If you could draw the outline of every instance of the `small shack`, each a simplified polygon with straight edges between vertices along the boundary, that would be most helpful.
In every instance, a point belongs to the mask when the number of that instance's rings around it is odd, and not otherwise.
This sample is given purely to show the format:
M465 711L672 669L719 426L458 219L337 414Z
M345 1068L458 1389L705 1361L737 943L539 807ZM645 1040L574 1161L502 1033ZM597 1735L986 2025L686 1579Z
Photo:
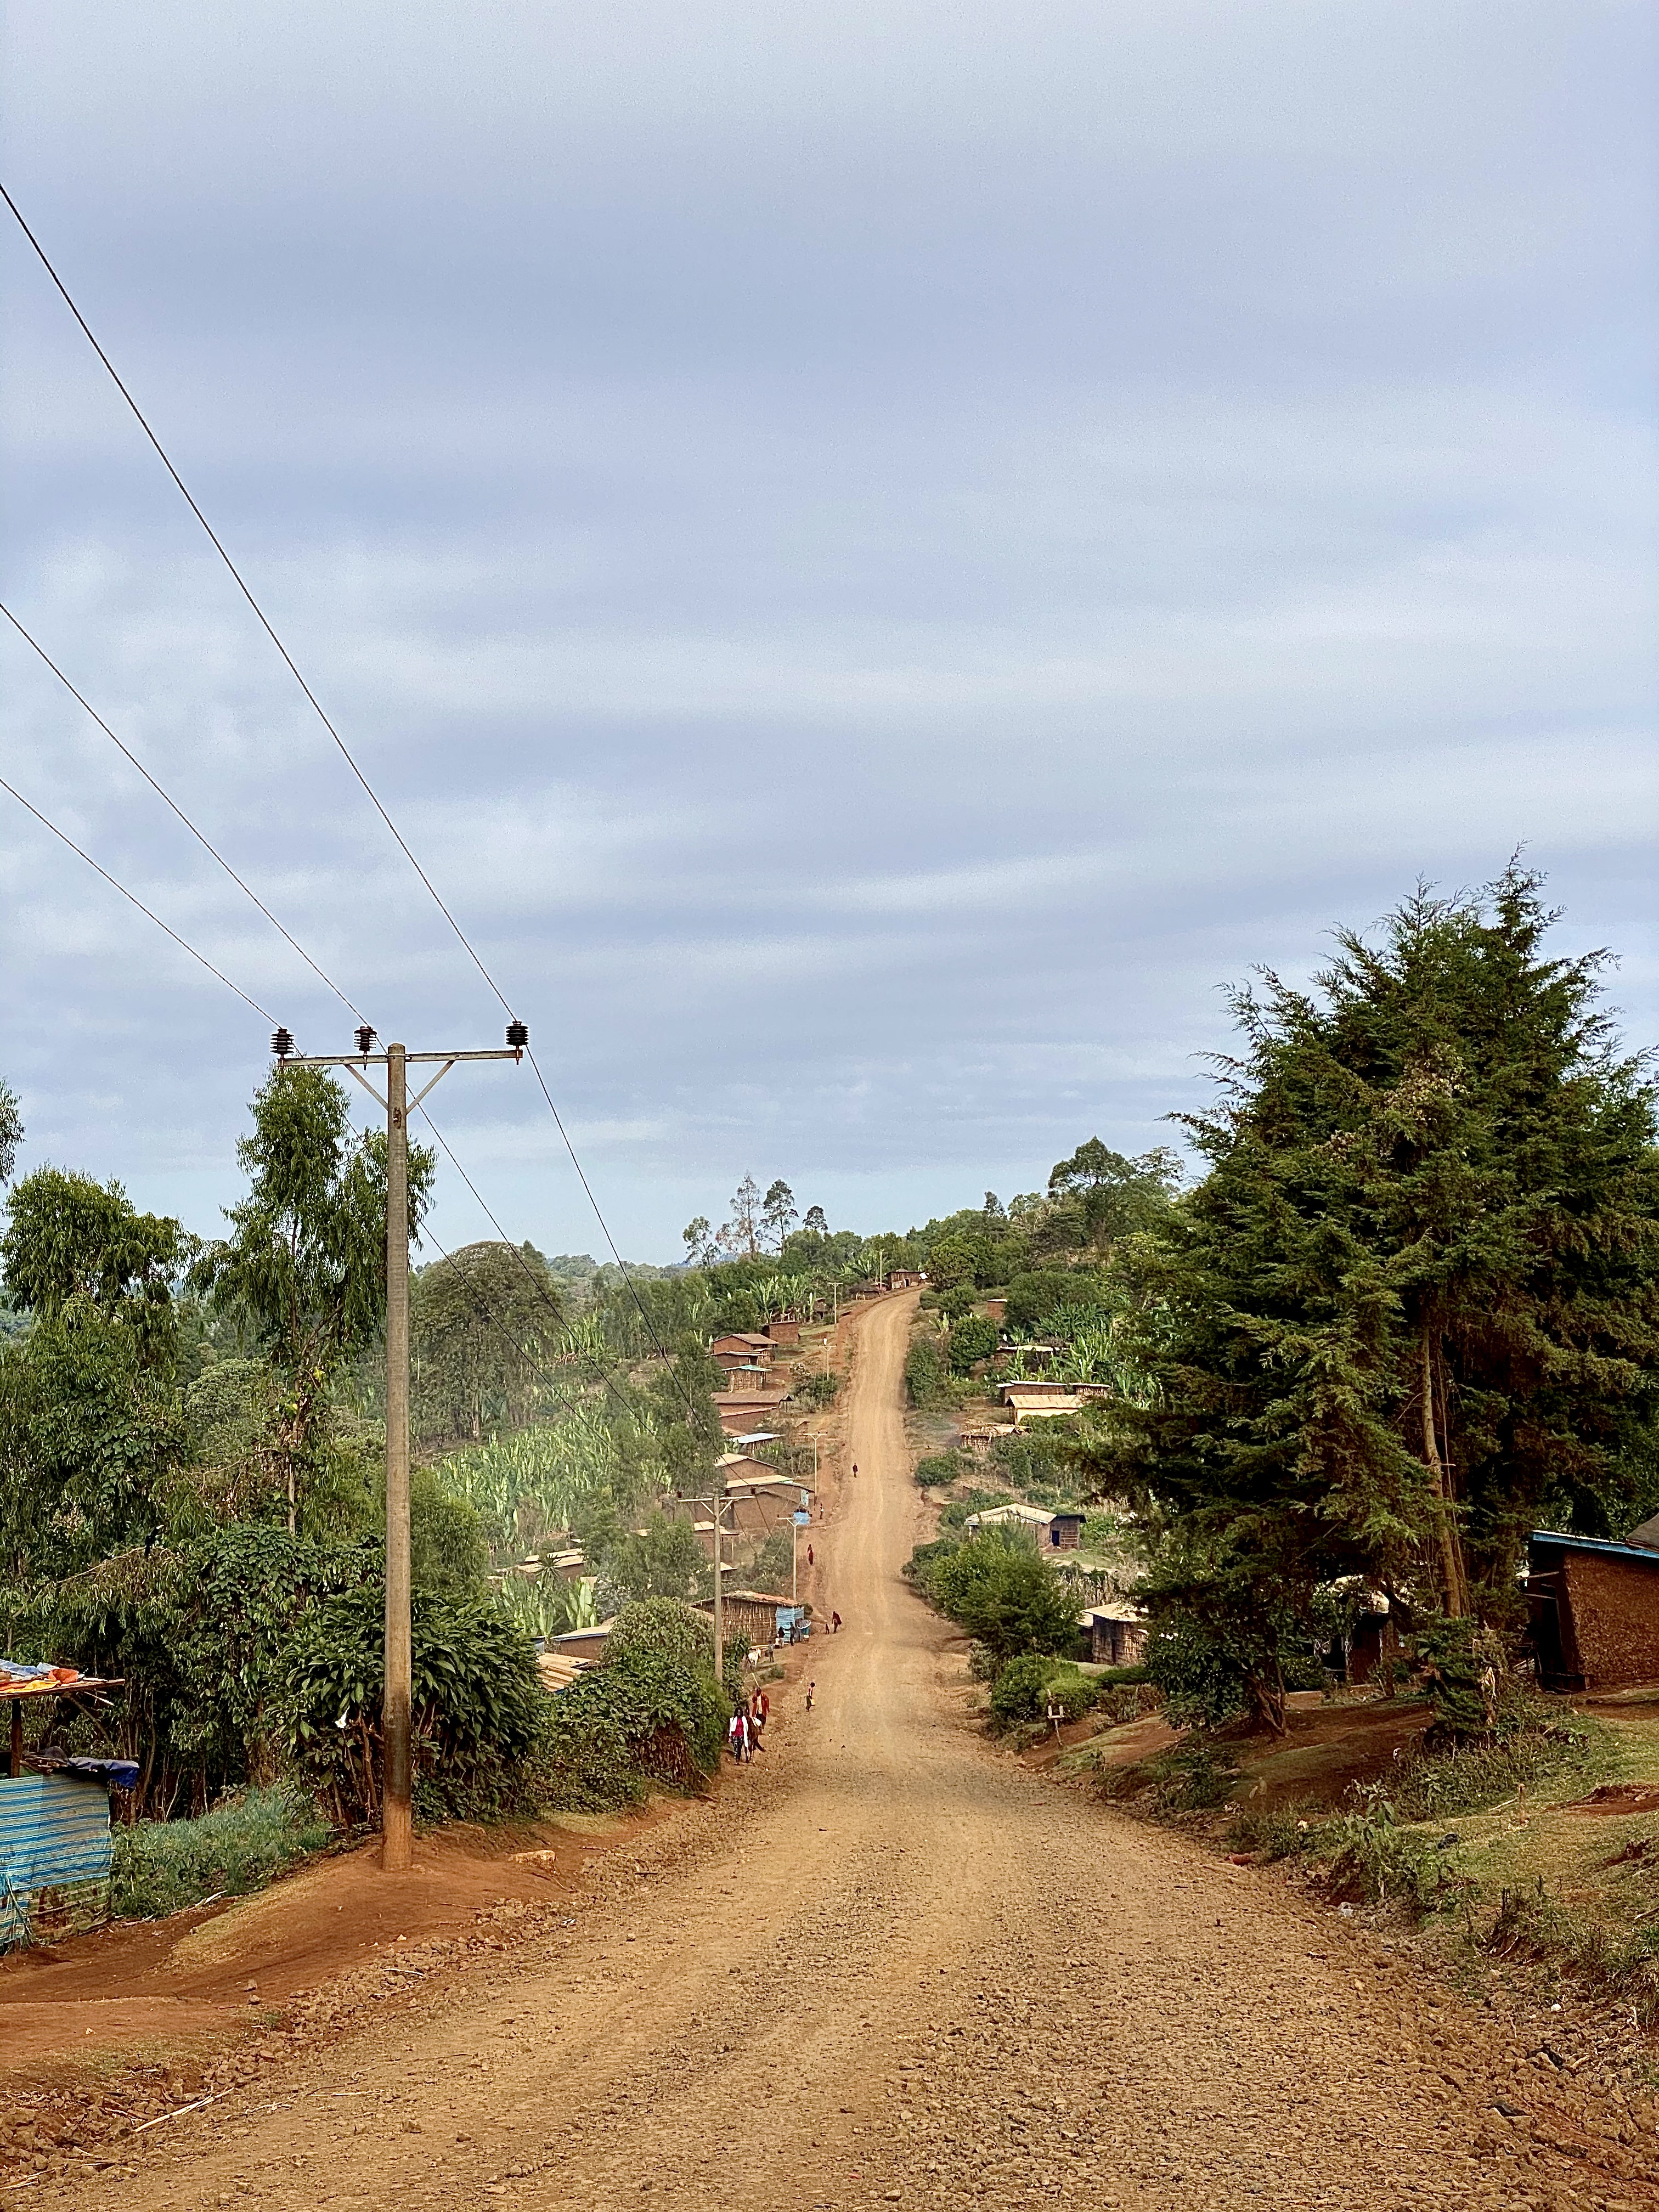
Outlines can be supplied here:
M769 1341L777 1346L792 1346L799 1342L801 1325L798 1319L780 1317L767 1323L764 1334Z
M1115 1668L1139 1665L1144 1657L1147 1635L1146 1625L1141 1615L1121 1602L1093 1606L1079 1615L1079 1624L1086 1649L1085 1656L1093 1663Z
M0 1781L0 1950L97 1926L106 1917L112 1855L111 1791L135 1788L140 1773L136 1760L70 1755L52 1748L25 1753L23 1718L26 1704L62 1698L76 1700L120 1686L117 1680L88 1676L70 1667L0 1661L0 1698L10 1706L6 1774Z
M1529 1535L1527 1592L1531 1638L1540 1680L1546 1687L1570 1691L1604 1691L1659 1680L1659 1553L1644 1542L1598 1540L1560 1532L1534 1531Z
M1036 1541L1046 1546L1054 1515L1042 1509L1017 1502L990 1508L968 1516L963 1524L964 1534L970 1538L987 1528L1003 1527L1018 1527L1028 1529Z
M1063 1417L1079 1413L1082 1401L1077 1392L1051 1381L1038 1379L1024 1379L1005 1382L997 1386L999 1395L1010 1410L1016 1429L1029 1419Z

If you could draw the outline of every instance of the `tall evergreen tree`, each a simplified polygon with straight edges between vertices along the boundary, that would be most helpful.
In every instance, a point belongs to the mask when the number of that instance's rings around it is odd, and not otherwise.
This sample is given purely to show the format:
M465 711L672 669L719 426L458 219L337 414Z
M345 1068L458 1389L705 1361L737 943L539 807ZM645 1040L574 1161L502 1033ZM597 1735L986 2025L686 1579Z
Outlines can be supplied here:
M1405 1610L1512 1620L1525 1532L1542 1516L1616 1534L1655 1499L1654 1437L1659 1407L1659 1170L1653 1088L1642 1060L1620 1056L1601 994L1604 955L1550 957L1540 878L1514 865L1480 895L1443 899L1422 888L1385 922L1377 944L1340 932L1336 960L1303 993L1267 975L1234 1002L1246 1048L1224 1063L1218 1107L1189 1124L1211 1170L1160 1238L1133 1244L1142 1360L1158 1382L1149 1408L1118 1407L1093 1450L1098 1480L1130 1481L1165 1517L1183 1561L1184 1604L1201 1604L1202 1561L1236 1609L1240 1575L1285 1593L1359 1571L1390 1589Z

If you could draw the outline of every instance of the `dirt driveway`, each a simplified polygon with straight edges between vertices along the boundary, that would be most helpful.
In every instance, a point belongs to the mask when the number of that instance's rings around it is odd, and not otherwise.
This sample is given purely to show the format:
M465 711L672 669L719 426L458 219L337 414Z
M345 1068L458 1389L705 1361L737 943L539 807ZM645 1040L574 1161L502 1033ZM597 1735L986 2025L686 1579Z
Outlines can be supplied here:
M848 1407L848 1458L860 1466L817 1532L819 1611L841 1610L845 1632L808 1648L816 1709L792 1686L775 1705L772 1746L714 1808L689 1808L646 1837L592 1905L381 2003L370 2021L278 2064L258 2084L155 2134L137 2172L18 2189L15 2204L129 2212L228 2205L378 2212L386 2206L613 2209L641 2203L763 2212L884 2203L1201 2209L1649 2204L1649 2136L1574 2144L1571 2117L1516 2087L1515 2062L1471 2010L1430 2002L1393 1951L1249 1869L1234 1869L1030 1775L980 1739L963 1717L960 1656L897 1577L918 1520L900 1415L900 1372L914 1299L895 1297L862 1316Z

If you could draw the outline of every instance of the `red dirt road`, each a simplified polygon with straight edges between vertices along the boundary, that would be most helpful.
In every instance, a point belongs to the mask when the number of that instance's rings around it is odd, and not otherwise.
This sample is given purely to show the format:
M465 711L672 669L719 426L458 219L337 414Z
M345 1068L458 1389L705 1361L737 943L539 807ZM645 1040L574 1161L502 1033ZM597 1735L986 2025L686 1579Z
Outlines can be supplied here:
M659 2202L695 2212L793 2212L793 2208L1084 2205L1152 2212L1650 2204L1651 2132L1575 2136L1571 2109L1515 2086L1512 2061L1474 2012L1428 1997L1392 1951L1252 1869L1233 1868L1033 1776L985 1743L964 1717L960 1654L897 1576L918 1519L899 1403L911 1298L885 1300L860 1317L846 1449L862 1471L818 1537L820 1610L840 1609L846 1632L807 1650L818 1693L808 1715L794 1686L775 1699L771 1747L713 1807L684 1808L603 1868L591 1905L542 1919L522 1942L425 1971L380 1951L367 2022L331 2029L322 2009L301 2049L212 2108L151 2132L136 2172L42 2180L10 2198L46 2212L177 2212L221 2205L379 2212L387 2204L538 2212Z

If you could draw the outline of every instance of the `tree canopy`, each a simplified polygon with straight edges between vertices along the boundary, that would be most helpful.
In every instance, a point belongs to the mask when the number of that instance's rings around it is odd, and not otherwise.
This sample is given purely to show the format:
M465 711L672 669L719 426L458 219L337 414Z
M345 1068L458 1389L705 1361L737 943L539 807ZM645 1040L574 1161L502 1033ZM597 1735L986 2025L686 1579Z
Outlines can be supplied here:
M1218 1594L1255 1581L1286 1594L1358 1571L1392 1591L1404 1611L1510 1619L1524 1536L1540 1516L1619 1534L1655 1500L1653 1439L1659 1404L1659 1170L1653 1090L1642 1063L1619 1054L1601 998L1601 956L1552 957L1539 880L1514 866L1479 895L1442 898L1422 888L1383 923L1377 944L1345 930L1334 960L1305 992L1268 975L1234 1000L1244 1048L1224 1066L1218 1105L1188 1125L1211 1170L1158 1239L1132 1239L1123 1263L1138 1358L1153 1384L1144 1407L1113 1407L1091 1446L1098 1483L1133 1490L1166 1519L1186 1561L1185 1603L1209 1577Z

